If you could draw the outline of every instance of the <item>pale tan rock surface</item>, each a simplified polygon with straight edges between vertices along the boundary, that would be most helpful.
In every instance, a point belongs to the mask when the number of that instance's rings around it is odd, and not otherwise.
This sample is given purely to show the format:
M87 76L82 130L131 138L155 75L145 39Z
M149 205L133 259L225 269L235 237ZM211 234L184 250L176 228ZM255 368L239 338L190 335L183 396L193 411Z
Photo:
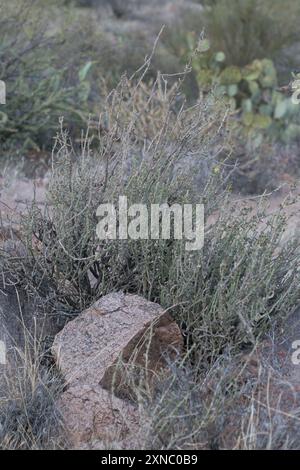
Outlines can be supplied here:
M124 385L124 369L119 369L120 357L125 364L133 364L146 371L149 378L154 377L156 372L166 366L165 357L179 353L183 346L183 340L179 329L169 314L158 305L135 295L126 295L122 293L113 293L102 298L75 319L67 324L55 338L52 350L57 364L67 383L66 390L61 396L59 404L72 444L76 448L105 447L132 448L137 439L139 430L139 411L128 399L128 385Z
M117 398L99 386L95 385L93 386L82 384L71 386L63 393L58 404L61 413L65 424L68 435L68 439L72 447L76 449L88 449L96 447L111 448L114 444L117 448L122 449L134 447L133 441L135 442L134 436L138 435L139 425L139 414L137 408L127 401Z
M125 295L121 293L113 293L102 298L75 319L67 324L63 330L56 336L52 350L60 369L68 383L82 382L92 384L100 384L105 388L110 388L113 372L121 356L125 363L134 360L135 364L144 365L144 354L147 347L147 369L154 372L164 365L163 356L181 348L183 344L182 336L178 327L172 320L169 314L163 311L162 307L135 295Z

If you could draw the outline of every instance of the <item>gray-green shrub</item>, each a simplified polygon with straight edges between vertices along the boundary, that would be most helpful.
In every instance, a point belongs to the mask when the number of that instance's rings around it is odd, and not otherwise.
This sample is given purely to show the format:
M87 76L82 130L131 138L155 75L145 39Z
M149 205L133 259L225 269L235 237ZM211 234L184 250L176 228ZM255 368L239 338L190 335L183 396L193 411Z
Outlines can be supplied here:
M284 319L299 302L299 241L292 241L279 248L285 225L283 210L273 217L267 216L261 208L252 214L231 205L224 186L222 166L218 163L217 154L226 147L226 113L211 94L188 109L179 98L177 85L168 92L164 87L164 78L160 76L150 89L145 88L141 80L145 71L137 82L123 79L117 89L108 96L105 113L100 118L98 152L89 148L89 138L84 141L81 155L77 159L67 136L63 129L53 153L53 169L48 194L48 205L43 212L35 203L24 220L23 237L28 256L17 261L16 270L17 277L33 295L41 295L57 315L74 316L100 296L114 290L134 292L170 307L179 324L185 323L192 356L204 353L208 364L213 361L227 348L238 350L255 342L257 337L265 332L272 319ZM98 241L96 234L96 210L100 203L117 202L119 195L127 195L129 203L145 203L148 207L153 203L204 203L206 215L216 217L215 223L206 227L205 244L203 250L193 253L184 250L184 241L170 240L154 240Z

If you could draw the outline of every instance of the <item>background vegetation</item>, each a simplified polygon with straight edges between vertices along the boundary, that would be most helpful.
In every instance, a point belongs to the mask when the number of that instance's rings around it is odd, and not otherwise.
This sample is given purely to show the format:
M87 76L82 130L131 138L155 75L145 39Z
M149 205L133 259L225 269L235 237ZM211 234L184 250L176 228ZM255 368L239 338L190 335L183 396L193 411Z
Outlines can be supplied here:
M300 8L298 2L290 0L284 10L280 1L224 0L218 2L204 2L204 8L197 3L188 2L195 7L185 9L167 19L167 25L159 40L146 77L146 82L154 79L158 70L172 83L173 75L183 70L186 63L190 61L191 73L186 75L182 89L191 103L196 101L200 93L218 85L218 92L226 95L233 106L233 119L236 129L232 139L231 161L237 164L238 170L233 181L237 189L255 192L274 187L285 173L294 174L298 159L297 142L299 138L299 110L290 100L291 92L281 89L281 85L288 85L299 62L299 47L298 43ZM8 105L1 110L0 119L2 162L5 156L22 155L32 152L50 151L53 144L53 136L59 127L59 119L62 115L75 140L79 140L90 115L96 118L102 106L106 92L117 84L123 73L130 77L151 52L157 34L161 26L159 16L154 23L142 16L146 3L130 1L125 9L117 2L67 2L63 5L55 0L47 4L41 0L28 0L22 3L15 0L9 3L1 1L1 62L0 79L7 83ZM206 36L201 45L201 54L195 56L199 34L204 31ZM262 171L267 177L261 179Z

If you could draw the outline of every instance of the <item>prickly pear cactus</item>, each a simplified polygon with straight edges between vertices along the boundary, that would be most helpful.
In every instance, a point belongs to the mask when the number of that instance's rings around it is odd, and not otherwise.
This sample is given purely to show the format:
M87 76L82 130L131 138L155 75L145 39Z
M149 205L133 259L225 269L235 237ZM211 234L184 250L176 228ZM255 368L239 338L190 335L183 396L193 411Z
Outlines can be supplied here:
M196 73L200 91L205 92L214 89L217 94L224 97L230 103L238 130L253 140L259 145L264 137L288 142L295 139L300 138L300 104L293 102L292 96L288 96L278 88L277 72L271 59L256 60L244 67L226 66L226 58L223 52L212 53L207 40L203 40L203 48L200 41L198 48L200 54L193 57L192 64ZM190 36L190 47L192 41Z

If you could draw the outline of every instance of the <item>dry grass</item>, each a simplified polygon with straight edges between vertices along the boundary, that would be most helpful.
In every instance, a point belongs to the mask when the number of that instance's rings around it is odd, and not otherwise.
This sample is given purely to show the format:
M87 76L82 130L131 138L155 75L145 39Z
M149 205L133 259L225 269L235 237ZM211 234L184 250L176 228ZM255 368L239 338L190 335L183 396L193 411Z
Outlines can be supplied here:
M56 401L62 391L63 383L54 367L42 363L45 356L44 343L38 338L34 338L32 333L24 328L25 344L23 348L11 347L7 352L8 360L2 371L0 386L0 450L42 450L46 449L53 450L67 447L67 441L61 416L58 410Z

